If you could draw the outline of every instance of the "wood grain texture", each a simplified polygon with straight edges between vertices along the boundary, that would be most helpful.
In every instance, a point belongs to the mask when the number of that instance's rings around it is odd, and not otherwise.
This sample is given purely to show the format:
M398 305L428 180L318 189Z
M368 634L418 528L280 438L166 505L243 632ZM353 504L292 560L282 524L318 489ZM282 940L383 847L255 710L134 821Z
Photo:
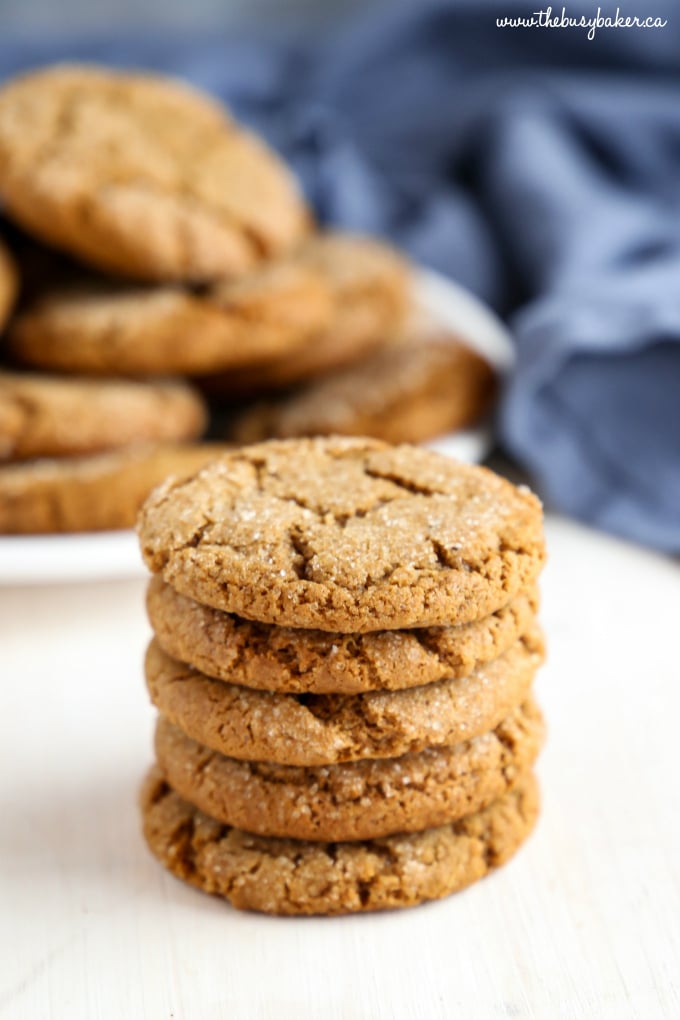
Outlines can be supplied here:
M146 700L141 662L148 631L143 612L143 582L0 590L0 676L4 691L0 762L0 1018L183 1020L291 1020L301 1018L393 1020L595 1018L607 1020L680 1016L680 794L676 751L680 693L677 659L677 611L680 601L678 564L557 519L548 519L550 561L544 579L542 617L549 640L549 660L539 679L538 695L548 720L549 738L540 766L544 808L537 832L513 862L490 878L449 900L405 912L334 920L286 920L241 914L171 879L147 853L139 833L136 788L151 758L152 711Z

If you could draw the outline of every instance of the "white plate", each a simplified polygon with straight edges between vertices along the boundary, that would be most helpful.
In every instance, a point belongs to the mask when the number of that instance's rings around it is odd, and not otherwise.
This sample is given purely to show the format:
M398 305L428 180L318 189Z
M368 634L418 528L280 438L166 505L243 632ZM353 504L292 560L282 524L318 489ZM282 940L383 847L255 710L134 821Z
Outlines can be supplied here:
M0 584L36 584L71 581L107 580L142 576L145 572L134 533L129 530L71 535L21 536L0 537ZM513 362L514 353L509 333L495 315L466 289L431 270L419 270L416 279L416 299L425 311L459 334L472 347L480 352L501 373L506 372ZM431 448L465 462L480 462L492 449L493 435L490 423L483 423L476 428L445 436L427 445Z

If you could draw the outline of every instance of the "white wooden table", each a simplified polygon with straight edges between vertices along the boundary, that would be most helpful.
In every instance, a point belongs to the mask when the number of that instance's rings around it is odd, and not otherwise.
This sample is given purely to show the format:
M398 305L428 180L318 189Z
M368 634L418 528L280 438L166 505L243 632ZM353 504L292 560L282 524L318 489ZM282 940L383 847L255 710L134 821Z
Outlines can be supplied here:
M2 686L0 758L0 1017L15 1020L130 1018L137 1020L259 1020L381 1018L590 1018L620 1020L680 1017L680 667L680 571L677 564L559 519L548 519L551 560L545 575L543 616L551 654L539 682L539 696L548 717L550 738L540 764L545 807L535 836L508 867L456 897L410 911L336 920L285 920L242 914L175 881L148 855L139 833L136 798L139 780L150 760L151 713L142 680L141 658L148 631L142 608L142 581L0 590L0 675Z

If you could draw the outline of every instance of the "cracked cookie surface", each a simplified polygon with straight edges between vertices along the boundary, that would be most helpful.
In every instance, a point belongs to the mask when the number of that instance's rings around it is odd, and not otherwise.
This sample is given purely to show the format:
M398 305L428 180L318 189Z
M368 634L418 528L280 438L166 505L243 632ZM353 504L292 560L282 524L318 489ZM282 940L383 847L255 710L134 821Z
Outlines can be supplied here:
M178 81L161 76L63 64L28 73L6 84L0 91L0 193L9 215L38 237L100 267L134 278L202 281L244 274L262 261L294 247L309 231L309 215L288 169L264 144L235 123L217 102Z
M459 463L414 446L391 447L376 440L331 438L274 441L238 450L218 460L185 483L161 486L143 507L137 527L145 563L182 594L213 607L264 623L351 633L469 623L495 612L532 584L544 560L541 505L537 498L485 469Z
M286 765L322 765L373 758L391 758L437 746L456 744L490 731L527 698L535 674L544 656L540 632L534 627L501 656L468 676L395 692L373 692L360 695L293 695L258 691L208 677L168 657L154 640L148 647L145 670L150 698L163 716L196 741L227 756L243 760L275 762Z
M45 534L113 530L133 527L140 506L154 487L169 476L186 477L223 452L225 447L219 444L146 444L89 456L32 460L0 466L0 534Z
M94 279L44 293L15 318L8 340L9 351L21 363L64 371L94 374L117 372L131 375L212 373L244 366L262 366L311 342L331 328L341 328L347 294L347 266L351 267L356 299L375 309L375 335L393 328L405 299L407 272L403 261L392 249L373 240L350 235L331 234L312 238L289 256L257 269L244 280L214 284L197 293L177 287L146 289L114 284ZM327 258L319 259L319 250L326 252Z
M180 382L137 382L114 379L93 380L1 371L0 376L0 461L91 453L151 441L192 439L201 434L206 424L206 410L200 395L187 384Z
M529 627L538 609L538 591L521 592L506 606L473 623L459 626L349 634L265 625L206 606L179 594L158 575L151 578L147 590L147 613L158 642L169 656L191 665L211 677L253 688L287 693L356 694L374 690L399 690L470 674L476 668L502 655Z
M259 835L316 840L343 840L368 839L400 832L412 832L447 823L481 809L505 793L534 762L543 740L543 719L535 703L530 699L510 713L494 730L453 746L432 748L395 758L363 760L318 767L303 767L264 762L247 762L229 758L198 743L162 717L158 720L155 745L158 766L169 784L182 796L215 819Z
M536 779L530 774L521 777L513 788L483 810L444 826L408 835L402 834L371 841L332 843L308 842L261 837L221 824L192 806L169 787L155 768L147 776L141 796L144 835L153 854L175 876L205 891L225 898L236 908L286 915L335 915L404 907L447 896L484 877L491 870L507 862L532 831L538 812L539 799Z

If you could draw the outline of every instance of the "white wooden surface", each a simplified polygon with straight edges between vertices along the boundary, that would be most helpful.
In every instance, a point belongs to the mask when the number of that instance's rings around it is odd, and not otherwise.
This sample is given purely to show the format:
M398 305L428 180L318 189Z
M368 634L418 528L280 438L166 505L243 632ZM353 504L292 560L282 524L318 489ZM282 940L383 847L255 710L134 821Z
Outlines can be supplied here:
M411 911L337 920L282 920L238 913L168 877L146 851L139 834L135 799L139 779L150 760L151 717L139 664L148 629L142 611L142 583L130 582L0 590L0 676L2 684L0 759L0 1017L15 1020L124 1018L194 1020L445 1018L648 1018L680 1016L680 669L680 570L672 562L555 518L548 522L551 559L542 591L551 656L539 682L539 694L550 724L549 741L540 763L545 809L530 843L507 868L455 898Z

